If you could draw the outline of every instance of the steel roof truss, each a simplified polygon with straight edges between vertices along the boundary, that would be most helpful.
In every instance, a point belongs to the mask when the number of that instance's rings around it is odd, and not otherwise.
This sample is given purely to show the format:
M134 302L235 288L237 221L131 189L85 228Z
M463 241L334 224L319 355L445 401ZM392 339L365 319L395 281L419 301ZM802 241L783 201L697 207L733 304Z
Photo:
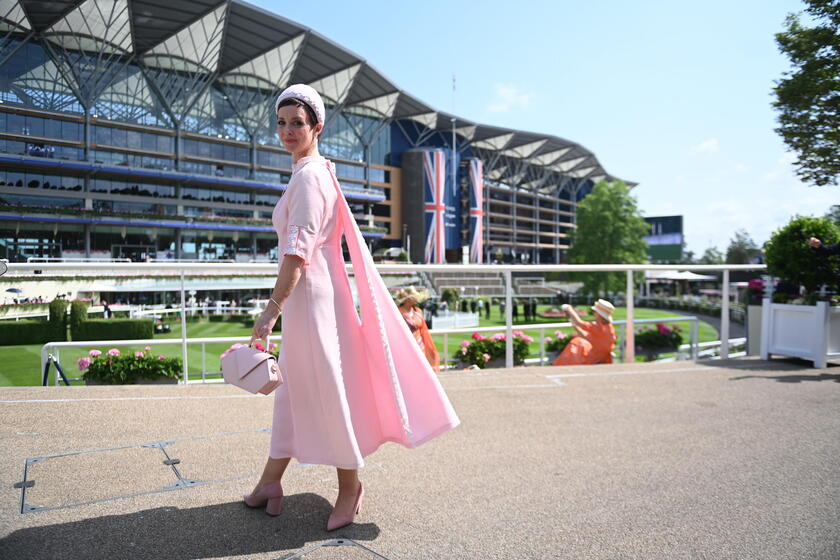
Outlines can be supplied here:
M31 31L32 29L27 17L18 0L3 0L0 4L0 31L6 31L10 32L15 31Z
M355 63L349 66L316 81L310 84L318 92L338 108L343 106L351 89L355 79L361 69L362 63Z
M132 47L129 12L126 0L88 0L54 24L46 33L47 45L53 51L67 78L71 79L85 107L91 107L97 98L116 79L130 59L128 55Z
M528 143L515 147L506 149L504 154L512 157L523 158L527 158L532 154L539 150L547 141L547 139L543 139Z
M220 78L221 82L245 88L278 90L286 86L301 50L305 34L301 34L287 41L225 73Z
M227 12L228 3L224 3L146 52L143 56L143 60L146 66L179 71L184 71L212 73L216 71L220 55Z

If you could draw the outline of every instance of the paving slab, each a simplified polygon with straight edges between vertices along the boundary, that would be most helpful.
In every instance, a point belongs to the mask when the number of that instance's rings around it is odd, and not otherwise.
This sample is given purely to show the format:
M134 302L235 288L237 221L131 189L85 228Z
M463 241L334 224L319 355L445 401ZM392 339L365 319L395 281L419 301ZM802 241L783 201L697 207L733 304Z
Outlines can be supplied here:
M743 359L719 361L534 368L445 373L440 378L462 420L462 426L412 451L389 443L369 457L361 475L366 485L366 501L357 523L330 534L324 526L337 492L334 469L293 463L284 480L284 513L274 518L244 506L240 498L257 480L267 453L273 400L224 385L0 388L0 559L53 558L201 559L206 558L303 559L556 558L703 558L838 559L840 549L840 366L814 370L807 361ZM22 490L13 486L25 478L34 486L25 489L24 505L39 507L21 513Z

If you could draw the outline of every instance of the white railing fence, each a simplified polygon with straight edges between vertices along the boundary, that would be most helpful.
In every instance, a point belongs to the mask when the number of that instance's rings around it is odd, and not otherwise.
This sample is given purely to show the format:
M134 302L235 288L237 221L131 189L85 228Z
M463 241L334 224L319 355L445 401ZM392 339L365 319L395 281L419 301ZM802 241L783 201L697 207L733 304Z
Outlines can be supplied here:
M61 364L61 350L71 348L99 348L114 347L169 346L181 344L181 339L170 339L116 340L52 342L43 345L41 351L41 373L45 372L49 360ZM182 379L182 383L207 382L209 378L217 378L222 374L216 368L208 368L207 355L207 344L220 344L247 343L249 339L245 337L207 337L203 338L187 338L187 346L201 345L201 381L189 381L188 375ZM443 352L441 358L441 369L446 370L457 367L457 356L449 356L449 335L468 337L476 332L487 333L500 333L505 331L505 326L486 327L431 329L430 334L443 336ZM637 320L636 324L645 324L685 322L690 323L688 343L680 347L688 350L687 355L692 359L696 359L700 348L706 348L712 345L720 345L719 341L708 343L699 343L699 329L698 318L691 316ZM552 323L524 324L515 326L517 331L530 332L539 331L538 339L539 349L537 355L528 357L525 362L529 365L542 365L549 357L546 352L546 331L552 331L563 328L571 328L573 324L566 322ZM619 338L624 339L627 321L615 321ZM281 333L271 336L271 342L276 343L282 340ZM623 347L619 346L619 360L623 359ZM59 385L59 376L55 375L55 385ZM189 371L188 354L185 370ZM69 380L79 380L82 378L69 378Z
M730 294L729 272L735 270L765 270L765 265L537 265L449 265L377 264L377 268L381 273L392 272L436 272L501 273L505 283L505 331L507 340L505 362L507 367L513 367L512 317L511 313L514 286L512 280L514 272L530 275L549 272L624 272L626 276L625 304L626 308L626 335L624 339L624 360L630 362L634 361L635 352L634 333L634 306L635 290L634 273L650 270L680 270L698 272L722 272L721 294ZM184 278L187 273L197 273L234 276L244 273L257 273L276 274L277 263L101 263L74 262L70 263L9 263L7 277L23 274L70 274L76 276L85 275L97 277L109 274L131 274L140 275L156 272L178 273L180 277L180 309L184 310L187 306ZM726 359L729 354L729 297L723 297L721 302L720 357ZM186 313L181 313L181 341L185 380L187 377L187 348ZM352 273L352 266L348 264L348 271Z

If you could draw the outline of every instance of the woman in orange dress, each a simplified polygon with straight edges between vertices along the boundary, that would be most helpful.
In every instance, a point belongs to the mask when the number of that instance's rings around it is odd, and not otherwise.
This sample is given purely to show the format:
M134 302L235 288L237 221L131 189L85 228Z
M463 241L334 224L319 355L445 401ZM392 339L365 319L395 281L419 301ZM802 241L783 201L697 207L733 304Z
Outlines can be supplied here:
M396 303L411 332L434 371L440 370L439 354L427 328L423 310L417 305L429 297L425 291L420 291L413 287L401 289L396 293Z
M561 308L566 314L579 336L572 339L554 361L552 365L581 365L607 363L613 363L612 351L615 346L616 336L612 322L613 304L600 298L592 307L596 320L592 322L583 321L570 305L564 304Z

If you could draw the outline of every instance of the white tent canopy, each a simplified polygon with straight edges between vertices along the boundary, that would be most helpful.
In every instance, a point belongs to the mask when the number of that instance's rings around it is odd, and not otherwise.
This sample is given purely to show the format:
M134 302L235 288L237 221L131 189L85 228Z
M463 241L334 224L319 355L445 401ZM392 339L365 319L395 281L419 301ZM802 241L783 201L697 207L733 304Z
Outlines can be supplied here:
M688 271L666 270L668 271L646 271L646 281L659 281L682 280L692 281L717 280L717 276L703 275Z

